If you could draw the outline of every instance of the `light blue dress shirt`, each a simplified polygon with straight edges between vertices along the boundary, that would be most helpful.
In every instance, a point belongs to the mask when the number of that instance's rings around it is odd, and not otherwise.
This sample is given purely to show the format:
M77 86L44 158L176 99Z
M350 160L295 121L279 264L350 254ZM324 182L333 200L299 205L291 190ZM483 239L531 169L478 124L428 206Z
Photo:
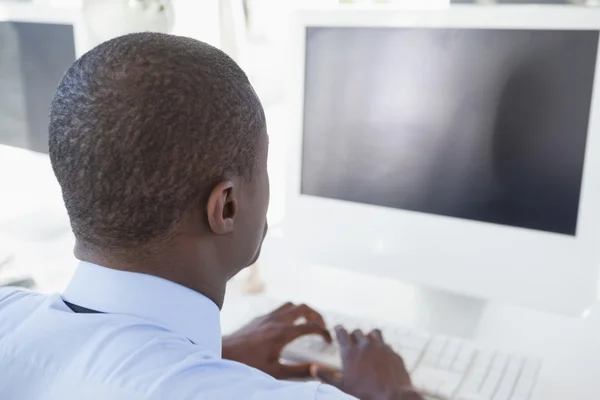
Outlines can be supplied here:
M332 387L315 383L299 383L279 381L253 368L221 358L220 310L212 301L194 291L166 280L148 275L114 270L87 263L81 263L64 294L44 295L12 288L0 288L0 400L160 400L225 399L347 400L352 398ZM73 313L62 300L100 312L96 314Z

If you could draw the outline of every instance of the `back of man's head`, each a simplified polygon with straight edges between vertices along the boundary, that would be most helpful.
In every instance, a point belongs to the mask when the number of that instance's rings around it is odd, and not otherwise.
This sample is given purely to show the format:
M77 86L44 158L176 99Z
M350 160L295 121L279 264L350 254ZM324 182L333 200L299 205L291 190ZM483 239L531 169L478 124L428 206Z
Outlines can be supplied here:
M256 160L258 144L265 130L263 110L245 74L231 59L218 49L193 39L155 33L139 33L124 36L103 43L86 54L68 70L60 83L51 107L49 134L50 155L54 171L61 186L66 206L76 238L83 246L120 251L136 248L141 249L168 241L177 234L181 222L192 205L205 201L212 187L227 176L249 176Z

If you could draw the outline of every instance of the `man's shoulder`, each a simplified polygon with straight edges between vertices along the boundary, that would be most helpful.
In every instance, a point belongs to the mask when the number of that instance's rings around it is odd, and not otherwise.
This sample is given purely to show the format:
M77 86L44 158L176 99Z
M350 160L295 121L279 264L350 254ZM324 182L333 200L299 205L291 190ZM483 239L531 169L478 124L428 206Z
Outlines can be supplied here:
M25 290L17 287L5 286L0 286L0 302L12 296L18 295L26 292Z
M155 331L152 338L148 334L153 330L123 328L122 335L112 344L100 339L103 346L91 351L86 351L78 361L87 366L88 377L82 377L86 380L93 376L107 385L143 395L148 399L178 398L201 399L229 399L252 398L258 400L347 400L352 398L335 389L316 382L293 382L277 380L261 371L240 363L223 359L218 355L169 332ZM136 332L129 337L128 332Z
M24 289L11 287L0 287L0 320L3 322L0 325L0 344L5 345L16 337L15 331L27 321L40 307L44 302L48 295L44 295Z
M76 392L80 388L110 389L117 393L132 393L132 398L159 399L166 398L213 399L233 399L251 397L262 400L280 399L297 400L339 400L347 398L314 383L298 383L278 381L263 372L239 363L222 359L220 355L193 343L186 338L148 320L126 315L90 314L72 314L62 303L58 295L44 295L18 288L0 288L0 318L4 322L0 328L0 345L11 350L16 361L27 361L27 369L40 369L35 373L49 373L42 364L38 365L36 360L44 359L61 366L53 378L55 382ZM0 370L4 367L0 359Z
M139 331L137 335L141 340L135 347L129 339L119 339L116 346L109 346L101 350L88 353L94 355L93 359L83 356L78 361L87 366L87 376L82 377L83 382L91 379L98 380L107 386L142 395L148 399L178 398L195 399L229 399L252 398L258 400L345 400L349 398L337 391L319 390L323 386L316 382L292 382L280 381L258 370L246 365L224 359L194 344L182 341L179 337L160 333L153 339L149 339Z
M0 310L5 309L10 306L18 306L24 303L20 301L26 299L28 303L39 303L43 301L47 296L26 289L15 287L5 286L0 288Z

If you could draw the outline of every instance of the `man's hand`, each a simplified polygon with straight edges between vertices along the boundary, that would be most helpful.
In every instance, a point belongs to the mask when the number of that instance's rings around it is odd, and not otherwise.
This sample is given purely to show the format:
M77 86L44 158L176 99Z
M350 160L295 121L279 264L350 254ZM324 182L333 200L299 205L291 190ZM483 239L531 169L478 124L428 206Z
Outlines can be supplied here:
M288 365L279 363L282 349L289 343L303 335L314 334L321 335L328 344L333 340L327 330L322 316L314 310L305 305L297 306L291 303L287 303L267 315L257 318L233 334L223 338L223 358L239 362L256 368L278 379L302 378L311 377L311 364ZM297 321L303 317L304 322L298 324Z
M390 346L385 343L380 331L376 330L366 335L362 332L357 330L350 334L342 327L336 327L336 334L342 358L342 372L338 373L319 367L313 367L313 375L349 394L362 400L404 400L421 399L420 395L412 389L412 384L402 358L392 350Z

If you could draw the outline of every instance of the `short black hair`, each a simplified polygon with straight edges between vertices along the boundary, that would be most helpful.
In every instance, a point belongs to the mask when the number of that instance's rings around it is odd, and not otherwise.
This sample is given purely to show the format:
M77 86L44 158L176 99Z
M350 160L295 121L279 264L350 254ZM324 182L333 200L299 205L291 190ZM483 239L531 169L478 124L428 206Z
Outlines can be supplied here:
M93 248L124 250L166 241L177 232L178 224L192 205L206 197L213 185L233 174L249 176L258 156L259 142L266 129L263 108L246 75L234 61L219 49L193 39L164 34L147 32L122 36L99 45L77 60L62 78L51 105L49 129L49 151L53 169L61 188L73 231L78 241Z

